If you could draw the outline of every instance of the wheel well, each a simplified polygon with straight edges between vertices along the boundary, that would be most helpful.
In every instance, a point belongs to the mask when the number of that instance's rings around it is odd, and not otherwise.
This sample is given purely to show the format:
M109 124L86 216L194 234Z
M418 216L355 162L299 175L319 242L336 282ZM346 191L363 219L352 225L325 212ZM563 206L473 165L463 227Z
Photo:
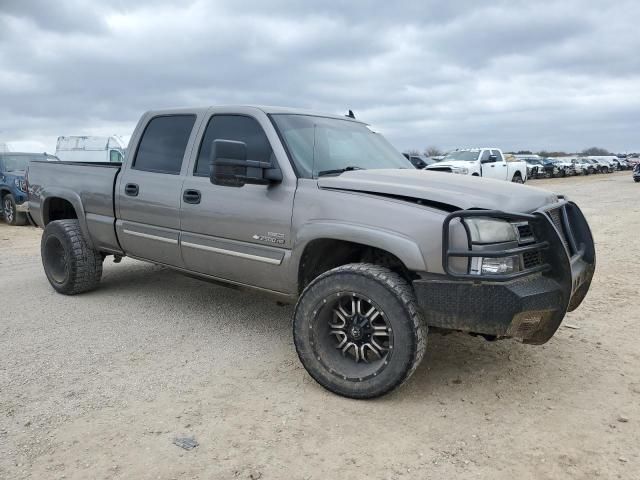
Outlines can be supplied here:
M57 197L47 199L46 207L43 213L43 219L45 225L52 221L66 219L77 219L78 217L73 205L67 200Z
M478 176L476 177L481 176L477 173L473 173L472 176Z
M369 263L384 266L397 273L410 282L416 275L410 272L398 257L384 250L366 245L347 241L331 239L318 239L312 241L306 246L301 258L298 274L298 284L300 292L314 279L323 273L339 266L351 263Z

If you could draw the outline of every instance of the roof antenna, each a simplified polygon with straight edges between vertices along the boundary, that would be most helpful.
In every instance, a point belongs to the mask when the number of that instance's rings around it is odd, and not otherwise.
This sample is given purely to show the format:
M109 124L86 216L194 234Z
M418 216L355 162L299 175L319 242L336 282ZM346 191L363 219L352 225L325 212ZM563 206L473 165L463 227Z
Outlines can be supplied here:
M345 116L353 119L355 119L356 118L352 110L349 109L348 112L349 113Z

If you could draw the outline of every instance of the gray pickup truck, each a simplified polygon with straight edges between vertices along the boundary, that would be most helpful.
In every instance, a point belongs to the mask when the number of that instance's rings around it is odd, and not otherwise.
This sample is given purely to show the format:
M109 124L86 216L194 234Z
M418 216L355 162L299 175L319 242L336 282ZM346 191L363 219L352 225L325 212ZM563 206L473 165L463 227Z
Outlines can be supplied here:
M506 182L417 170L379 134L355 119L282 108L237 106L152 111L142 115L122 164L31 162L27 177L31 216L44 231L40 247L46 276L55 290L68 295L89 291L99 285L105 256L128 257L163 265L208 280L250 287L296 304L293 325L294 343L303 366L318 383L335 393L354 398L376 397L395 389L410 377L426 351L427 329L462 331L492 339L512 337L533 345L547 342L558 328L566 312L576 309L587 293L595 268L594 242L586 220L575 203L547 191Z

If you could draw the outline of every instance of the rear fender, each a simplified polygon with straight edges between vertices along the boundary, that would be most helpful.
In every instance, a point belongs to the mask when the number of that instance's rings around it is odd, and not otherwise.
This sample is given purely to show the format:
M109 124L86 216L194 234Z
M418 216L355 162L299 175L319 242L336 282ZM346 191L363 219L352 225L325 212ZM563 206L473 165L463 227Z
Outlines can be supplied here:
M81 197L78 193L72 190L61 187L49 187L41 191L41 208L38 217L35 218L36 222L44 228L49 221L48 214L49 206L52 199L59 198L68 201L74 209L82 232L86 242L93 248L93 244L87 224L86 217Z

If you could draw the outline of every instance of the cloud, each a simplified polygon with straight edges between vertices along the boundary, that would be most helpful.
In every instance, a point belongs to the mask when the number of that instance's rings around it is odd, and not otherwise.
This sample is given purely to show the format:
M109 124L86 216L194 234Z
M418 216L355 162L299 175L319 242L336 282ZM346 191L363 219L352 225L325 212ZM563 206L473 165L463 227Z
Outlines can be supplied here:
M640 5L632 1L615 2L570 0L565 2L475 1L338 2L252 1L216 2L101 1L63 0L59 2L8 0L0 8L0 140L40 142L52 150L57 135L131 133L141 112L166 106L253 103L302 107L340 114L350 108L384 134L400 149L438 145L443 148L491 144L509 148L577 150L595 143L617 151L640 150L637 132L640 125L640 60L636 55L640 42L635 30L640 18Z

